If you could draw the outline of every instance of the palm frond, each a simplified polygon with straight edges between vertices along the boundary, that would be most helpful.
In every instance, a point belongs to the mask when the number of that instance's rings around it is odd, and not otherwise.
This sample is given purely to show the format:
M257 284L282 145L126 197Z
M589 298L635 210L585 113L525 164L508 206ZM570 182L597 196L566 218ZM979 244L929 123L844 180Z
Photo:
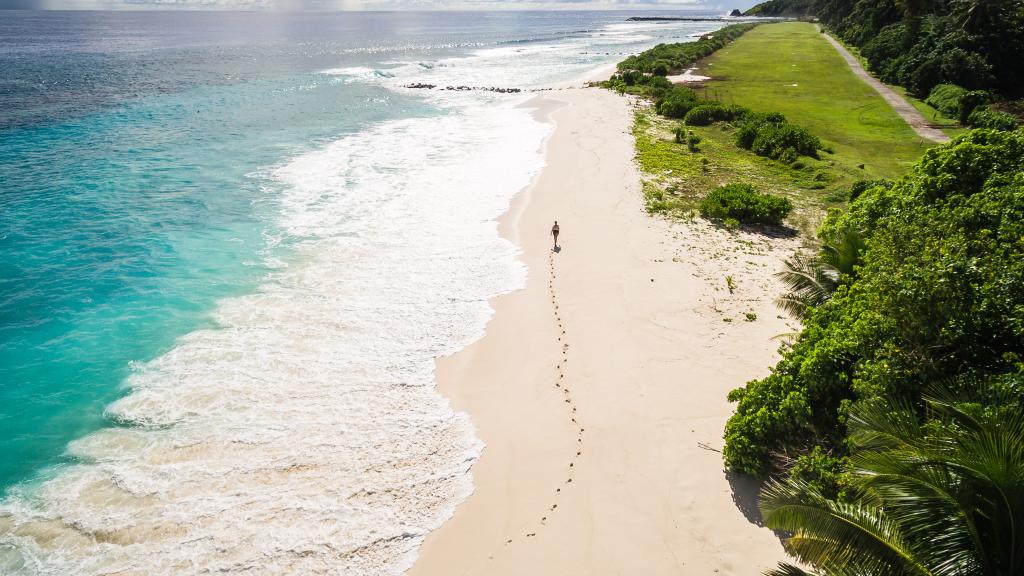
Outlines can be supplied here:
M787 288L787 293L776 300L776 304L788 313L798 318L803 318L809 308L819 306L828 300L838 285L839 274L833 267L816 259L805 259L798 255L791 260L784 261L785 269L775 274Z
M791 479L785 483L771 482L762 492L760 504L765 523L768 527L793 533L784 542L786 549L801 561L819 570L842 566L851 573L873 574L877 576L934 576L931 571L917 561L914 551L907 544L897 524L886 517L882 509L873 505L867 506L856 503L840 503L827 499L808 483Z
M779 563L777 567L767 570L763 572L764 576L819 576L818 574L804 570L791 564Z
M835 269L840 275L852 277L855 273L855 268L860 262L861 255L865 246L864 235L858 230L851 228L843 228L827 238L819 253L819 259Z

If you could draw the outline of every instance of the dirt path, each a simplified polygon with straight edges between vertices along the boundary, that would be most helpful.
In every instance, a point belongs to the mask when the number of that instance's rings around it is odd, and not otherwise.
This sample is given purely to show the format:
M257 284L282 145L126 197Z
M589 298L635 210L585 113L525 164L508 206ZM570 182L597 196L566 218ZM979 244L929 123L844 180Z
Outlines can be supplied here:
M942 143L949 142L951 138L937 128L932 127L924 116L898 94L872 76L862 67L857 59L844 48L841 44L828 34L821 32L824 37L842 56L856 75L879 93L919 136L935 142Z

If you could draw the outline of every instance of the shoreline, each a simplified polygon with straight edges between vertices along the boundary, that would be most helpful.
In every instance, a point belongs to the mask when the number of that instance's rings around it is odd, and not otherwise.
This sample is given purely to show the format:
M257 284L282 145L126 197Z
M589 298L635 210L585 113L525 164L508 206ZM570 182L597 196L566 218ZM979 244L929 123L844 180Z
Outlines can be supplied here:
M767 568L784 558L780 543L770 531L757 527L746 482L727 477L718 454L705 448L721 448L722 425L731 412L725 393L764 372L777 354L772 336L787 331L784 321L775 317L770 276L794 241L763 240L762 265L750 273L749 292L732 302L712 286L715 266L731 266L730 235L698 221L681 225L649 217L643 210L639 174L633 160L630 101L601 89L571 89L535 97L525 104L555 124L545 144L546 165L530 185L519 192L499 221L499 234L519 246L528 272L526 288L492 299L493 314L481 339L451 356L437 359L437 388L455 410L467 413L486 449L472 467L474 490L446 523L426 536L410 575L496 574L618 574L642 568L653 574L747 574ZM754 306L765 321L723 323L722 313ZM554 218L562 224L562 253L552 254L548 231ZM690 261L691 251L707 252Z

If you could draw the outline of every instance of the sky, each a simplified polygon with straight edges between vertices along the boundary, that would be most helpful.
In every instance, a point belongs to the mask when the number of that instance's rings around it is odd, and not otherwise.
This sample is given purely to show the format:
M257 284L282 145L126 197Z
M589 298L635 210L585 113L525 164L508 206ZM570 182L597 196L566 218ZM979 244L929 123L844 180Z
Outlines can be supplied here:
M0 0L0 9L198 9L343 10L452 9L643 9L664 10L699 9L706 5L717 8L719 1L713 0L222 0L221 0ZM753 4L757 1L745 0L740 4Z

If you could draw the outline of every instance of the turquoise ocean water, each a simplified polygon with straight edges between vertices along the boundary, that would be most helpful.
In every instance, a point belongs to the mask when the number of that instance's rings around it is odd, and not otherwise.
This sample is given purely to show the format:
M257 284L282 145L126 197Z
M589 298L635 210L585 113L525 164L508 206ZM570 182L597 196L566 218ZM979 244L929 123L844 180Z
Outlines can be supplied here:
M409 564L421 539L472 489L468 468L481 449L469 423L433 391L432 359L478 338L489 314L487 298L521 286L525 276L513 246L497 237L494 220L543 164L543 144L551 129L519 107L530 95L410 90L406 83L534 88L561 85L659 41L680 41L719 23L626 24L624 13L583 12L262 14L200 13L5 12L0 24L0 339L0 574L87 574L139 570L152 574L221 572L397 574Z

